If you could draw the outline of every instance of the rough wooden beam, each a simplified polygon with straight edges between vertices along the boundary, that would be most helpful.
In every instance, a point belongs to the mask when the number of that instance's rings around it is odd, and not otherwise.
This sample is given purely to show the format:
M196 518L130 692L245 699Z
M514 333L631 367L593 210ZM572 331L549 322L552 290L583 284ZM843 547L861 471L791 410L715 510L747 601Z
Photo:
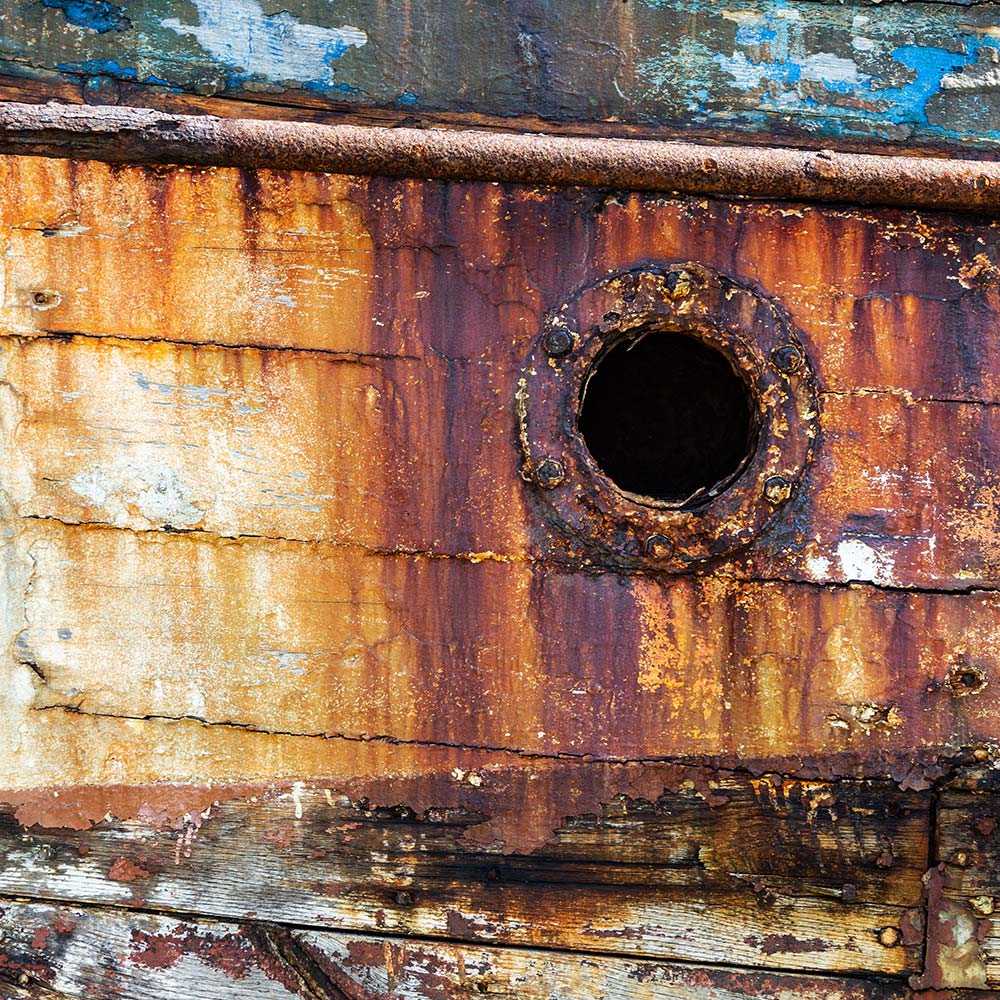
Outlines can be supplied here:
M1000 989L1000 942L995 915L1000 905L1000 797L997 793L995 780L988 773L984 782L987 791L948 790L942 796L936 817L935 846L935 865L926 876L929 912L926 972L915 985L935 989Z
M582 186L773 199L792 199L994 212L1000 209L1000 164L983 161L696 144L690 143L439 130L389 129L348 125L329 126L171 115L150 110L113 107L7 104L0 107L0 150L10 153L88 158L110 162L220 165L451 180L500 181L531 185Z
M483 995L498 1000L698 1000L748 1000L764 996L782 1000L904 1000L908 993L900 986L884 980L733 970L519 948L502 948L297 929L253 922L223 923L204 918L175 919L161 914L0 900L0 995L6 1000L94 1000L181 1000L194 996L225 1000L277 1000L296 997L306 1000L462 1000Z
M237 798L171 818L151 804L137 819L100 821L90 831L52 828L62 804L42 795L19 808L20 820L43 819L51 828L21 826L8 810L0 829L0 893L286 923L304 926L661 958L773 969L876 973L899 976L920 971L922 954L922 877L926 864L929 794L900 790L890 782L800 781L680 768L659 771L659 787L670 781L674 789L635 799L621 796L596 812L562 820L551 844L528 853L500 854L496 843L477 846L464 836L477 825L476 809L444 809L447 793L397 780L369 786L372 799L354 803L335 789L299 786L285 791L245 788ZM591 781L584 764L563 765L550 783L547 766L537 761L510 776L506 794L512 803L531 795L553 799L556 780L579 788ZM418 795L440 806L416 812L404 805L380 809L375 803L419 803ZM485 809L496 777L483 771ZM86 791L65 789L68 807ZM650 791L658 786L653 771L643 782ZM632 769L638 792L641 771Z
M405 15L377 0L343 0L334 6L300 0L281 10L259 0L134 0L85 2L15 0L0 13L0 71L43 84L54 97L72 91L76 99L101 103L200 100L258 102L263 111L283 107L420 116L445 113L573 124L736 132L776 141L948 144L963 151L995 149L1000 135L995 39L996 7L980 0L951 0L945 3L888 3L745 0L737 11L707 0L605 4L568 0L556 5L536 0L482 7L451 0L407 8Z

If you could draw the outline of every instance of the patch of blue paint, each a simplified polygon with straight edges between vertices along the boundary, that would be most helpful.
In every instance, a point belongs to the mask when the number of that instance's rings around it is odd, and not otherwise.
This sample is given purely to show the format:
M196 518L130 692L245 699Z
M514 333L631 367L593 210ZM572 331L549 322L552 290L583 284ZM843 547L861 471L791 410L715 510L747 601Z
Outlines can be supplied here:
M735 40L737 45L752 46L759 46L778 38L777 30L765 24L756 24L741 24L737 30Z
M140 78L138 71L134 68L120 65L117 61L109 59L89 60L73 63L59 63L56 68L61 72L84 75L88 77L87 85L89 89L100 90L101 78L109 78L134 81L140 83L166 86L177 92L178 88L167 80L152 73Z
M68 23L95 31L101 34L113 31L120 32L132 29L132 22L126 15L122 7L107 0L42 0L42 5L47 8L61 10Z
M396 104L412 106L418 104L418 96L408 91L406 91L396 98Z
M940 48L913 45L898 47L891 52L892 58L915 73L915 79L902 87L879 90L878 95L881 99L891 101L892 107L881 116L895 122L912 122L927 125L926 104L939 91L942 78L945 74L957 71L963 66L976 62L980 44L975 40L970 40L964 55Z
M124 67L114 60L106 59L104 60L87 60L75 63L58 63L57 68L60 72L83 73L93 76L111 76L116 78L138 80L138 73L134 68Z

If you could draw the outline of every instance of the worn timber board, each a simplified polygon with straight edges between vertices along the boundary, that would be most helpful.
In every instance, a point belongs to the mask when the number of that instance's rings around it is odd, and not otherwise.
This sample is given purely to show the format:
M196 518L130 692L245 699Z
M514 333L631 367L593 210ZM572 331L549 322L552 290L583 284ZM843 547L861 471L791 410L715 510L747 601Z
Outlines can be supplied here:
M995 223L969 214L244 169L140 166L9 156L0 159L0 472L4 525L0 897L41 899L80 916L15 902L7 957L11 996L45 982L70 997L93 987L93 955L107 954L108 997L153 991L133 930L163 937L164 987L237 996L251 983L312 997L510 994L514 983L573 997L582 962L613 996L733 996L790 991L854 997L993 986L988 925L967 920L968 895L941 859L952 796L990 797L959 783L940 798L955 766L989 762L998 733L998 373L995 337L1000 300ZM726 273L788 313L814 375L814 451L799 489L742 553L679 578L630 567L561 532L522 473L515 405L519 376L546 317L580 287L616 271L678 260ZM985 846L972 875L989 888L996 869ZM59 937L68 920L81 928L78 947Z
M966 0L947 3L835 3L752 0L733 9L705 0L635 0L611 4L522 0L514 4L422 3L399 7L367 0L349 0L333 5L307 0L276 4L254 0L162 0L116 3L104 0L15 0L0 15L0 67L17 93L18 77L50 94L105 104L127 101L192 109L211 94L240 99L245 110L279 114L283 105L418 117L445 113L518 122L537 128L549 124L744 132L776 139L948 145L987 151L999 142L997 5Z
M453 945L437 942L286 929L275 925L221 923L131 912L125 922L121 911L52 906L0 901L0 930L4 935L0 966L0 998L134 998L138 1000L183 1000L193 997L274 1000L293 997L362 1000L456 1000L484 996L505 1000L600 1000L620 996L643 1000L739 1000L766 995L781 1000L901 1000L907 993L899 987L871 980L747 972L535 950Z
M1000 948L995 913L1000 897L1000 839L997 829L1000 818L1000 799L996 792L997 784L988 771L986 780L971 783L973 787L984 784L989 791L975 792L962 788L949 789L943 794L936 814L935 867L928 872L928 898L934 915L928 927L927 964L925 974L917 985L936 988L942 985L1000 989Z
M353 803L335 790L299 787L250 799L245 788L239 798L174 818L149 808L146 820L101 821L90 831L19 826L36 818L58 823L58 803L36 801L5 818L0 837L0 894L270 921L303 926L687 960L779 969L900 975L921 970L924 884L929 833L928 792L900 792L891 782L793 781L692 768L630 769L633 799L619 798L597 812L560 823L552 843L531 853L501 854L497 843L474 844L499 780L509 801L530 794L558 803L558 781L579 788L588 781L580 764L552 767L539 761L530 774L499 776L485 770L459 810L378 809ZM445 794L395 780L370 785L374 801L445 801ZM642 799L643 787L676 789ZM65 788L59 797L71 800L80 792Z

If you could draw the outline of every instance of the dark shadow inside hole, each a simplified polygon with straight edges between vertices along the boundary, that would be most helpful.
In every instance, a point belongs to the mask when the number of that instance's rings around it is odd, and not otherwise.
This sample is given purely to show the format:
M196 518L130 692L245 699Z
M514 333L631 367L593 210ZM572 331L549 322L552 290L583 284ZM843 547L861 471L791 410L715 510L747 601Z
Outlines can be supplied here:
M724 490L741 471L754 448L756 437L755 409L749 387L724 354L693 336L656 331L619 341L599 357L586 382L577 425L595 462L620 490L668 503L695 506Z

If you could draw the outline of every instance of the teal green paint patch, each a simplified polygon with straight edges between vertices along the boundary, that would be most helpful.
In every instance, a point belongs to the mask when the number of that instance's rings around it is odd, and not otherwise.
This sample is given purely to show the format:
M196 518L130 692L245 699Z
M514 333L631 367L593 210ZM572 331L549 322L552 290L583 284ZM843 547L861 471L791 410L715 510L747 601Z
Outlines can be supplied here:
M214 62L232 71L229 75L230 82L240 84L252 81L287 84L331 86L335 83L333 65L351 49L364 47L368 40L365 30L346 23L338 27L328 27L309 23L284 11L268 15L257 0L245 0L224 4L216 0L192 0L196 18L167 17L161 20L159 27L176 36L193 38Z
M989 3L817 2L813 0L743 0L737 5L711 0L636 0L608 6L588 0L520 0L516 6L452 0L415 5L408 15L379 0L116 0L9 0L0 6L0 72L45 83L54 71L84 90L87 100L115 99L114 81L130 81L129 101L142 101L140 85L151 83L178 93L272 100L306 105L534 119L556 123L686 129L701 135L719 130L772 140L794 135L821 144L829 138L1000 149L1000 58L997 7Z

